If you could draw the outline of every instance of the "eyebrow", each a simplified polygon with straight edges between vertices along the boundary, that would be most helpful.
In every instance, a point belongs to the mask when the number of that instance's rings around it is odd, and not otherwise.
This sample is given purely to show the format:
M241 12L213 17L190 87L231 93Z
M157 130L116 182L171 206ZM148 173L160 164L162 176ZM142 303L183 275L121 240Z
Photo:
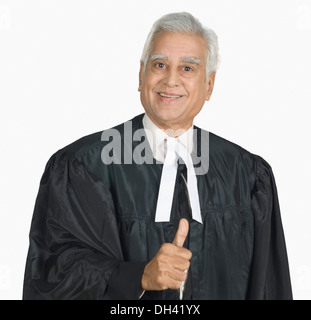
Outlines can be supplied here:
M197 65L201 65L201 60L197 58L189 57L183 57L182 56L181 61L184 62Z
M167 60L169 59L165 56L163 55L159 55L156 54L152 55L151 55L149 60L152 62L156 60Z
M189 57L181 57L181 61L184 62L197 65L201 65L201 60L197 58ZM152 62L156 60L162 60L167 61L168 59L168 57L167 56L154 54L155 55L151 55L149 60Z

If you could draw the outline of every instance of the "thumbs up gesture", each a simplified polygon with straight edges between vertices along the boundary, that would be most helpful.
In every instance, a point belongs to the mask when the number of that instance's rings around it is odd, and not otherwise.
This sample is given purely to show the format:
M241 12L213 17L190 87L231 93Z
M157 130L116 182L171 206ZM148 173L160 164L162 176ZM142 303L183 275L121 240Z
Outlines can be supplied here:
M189 231L189 224L187 220L185 219L181 219L179 223L179 226L174 238L173 243L175 246L179 247L183 247L185 241Z
M184 270L188 270L190 266L190 261L192 254L189 250L183 247L186 238L189 230L189 225L187 219L180 219L179 226L172 244L168 243L163 244L155 256L145 267L141 283L142 290L156 290L175 289L179 289L183 281L188 277Z

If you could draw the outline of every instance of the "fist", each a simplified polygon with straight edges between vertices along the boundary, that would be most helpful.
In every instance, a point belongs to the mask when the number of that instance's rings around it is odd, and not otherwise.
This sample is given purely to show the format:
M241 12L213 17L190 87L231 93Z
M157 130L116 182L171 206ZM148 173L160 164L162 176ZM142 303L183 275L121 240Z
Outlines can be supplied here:
M141 286L142 290L156 290L179 289L183 281L185 281L187 277L185 271L189 269L192 255L191 251L182 247L187 236L189 229L189 225L187 219L181 219L173 243L167 243L163 244L155 256L146 266L142 277Z

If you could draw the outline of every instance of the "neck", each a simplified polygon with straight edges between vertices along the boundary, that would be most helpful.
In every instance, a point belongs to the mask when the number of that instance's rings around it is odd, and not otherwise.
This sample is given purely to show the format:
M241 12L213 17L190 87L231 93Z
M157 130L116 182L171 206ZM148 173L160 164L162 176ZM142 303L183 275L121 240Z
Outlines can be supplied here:
M192 122L185 124L174 123L162 122L157 121L152 117L148 114L147 115L150 119L157 127L165 132L168 136L176 138L180 136L192 127Z

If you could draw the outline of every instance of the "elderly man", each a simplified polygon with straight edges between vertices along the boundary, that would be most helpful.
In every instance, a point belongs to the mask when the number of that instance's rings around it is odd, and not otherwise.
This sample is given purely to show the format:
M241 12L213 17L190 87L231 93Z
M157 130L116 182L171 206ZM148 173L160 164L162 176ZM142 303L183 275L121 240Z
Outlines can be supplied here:
M218 58L217 35L188 13L167 14L155 22L145 44L141 61L139 91L145 113L114 128L87 136L56 152L49 161L41 180L30 233L30 246L27 260L24 285L24 299L292 299L287 257L275 183L270 166L261 158L228 141L194 126L192 121L212 95Z

